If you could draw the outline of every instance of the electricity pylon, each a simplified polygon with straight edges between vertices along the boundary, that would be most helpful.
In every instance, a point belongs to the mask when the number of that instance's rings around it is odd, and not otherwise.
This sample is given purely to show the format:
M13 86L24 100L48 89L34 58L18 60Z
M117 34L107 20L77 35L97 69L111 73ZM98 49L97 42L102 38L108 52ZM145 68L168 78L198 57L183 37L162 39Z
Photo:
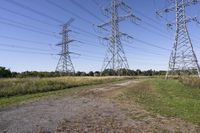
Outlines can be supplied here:
M134 16L132 12L132 8L127 5L122 1L124 0L112 0L111 5L111 7L105 8L104 11L106 15L107 16L111 18L111 20L109 20L109 22L102 24L98 26L97 27L106 31L112 32L109 34L111 34L110 37L103 37L104 40L108 41L108 43L106 55L104 59L103 65L101 71L102 72L107 69L111 69L117 72L117 75L121 75L122 69L124 69L127 71L129 68L128 62L122 45L121 38L122 37L132 38L132 37L126 34L119 31L119 22L129 19L133 21L137 20L141 20L138 17ZM128 15L119 16L119 10L121 9ZM109 27L112 30L108 30Z
M194 51L193 45L187 28L187 23L191 21L196 21L196 18L187 18L186 14L185 13L185 7L197 4L199 2L200 2L199 0L186 0L188 1L182 0L174 0L175 6L170 7L165 9L162 9L157 12L158 15L162 17L161 13L163 12L167 13L173 11L177 12L176 13L176 29L175 40L171 54L169 62L169 67L166 76L167 79L169 75L173 75L177 74L179 75L192 74L198 75L199 78L200 76L200 69L196 55ZM172 26L174 24L168 24L168 26Z
M57 45L57 46L61 46L62 48L60 55L59 53L60 57L60 58L57 65L56 70L57 72L69 74L74 74L75 72L75 70L72 62L71 59L70 54L73 53L69 51L69 44L74 41L76 40L70 40L69 37L69 32L72 30L69 30L70 23L71 24L74 20L75 19L70 19L67 23L63 25L63 28L61 33L59 34L62 35L62 42L58 44Z

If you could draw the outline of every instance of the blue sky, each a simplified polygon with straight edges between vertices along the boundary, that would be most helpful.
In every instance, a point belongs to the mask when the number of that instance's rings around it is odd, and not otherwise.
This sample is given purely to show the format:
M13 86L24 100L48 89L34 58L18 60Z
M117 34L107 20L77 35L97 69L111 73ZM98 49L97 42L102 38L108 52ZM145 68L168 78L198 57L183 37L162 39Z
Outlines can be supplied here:
M31 8L35 11L31 11L14 4L8 0L1 0L0 3L0 66L4 66L18 72L29 70L30 71L54 71L56 67L59 58L56 54L60 52L60 48L55 45L61 41L59 34L61 30L61 25L66 22L71 18L75 19L71 28L74 32L70 33L71 38L81 41L82 43L75 42L70 45L70 51L78 53L82 56L75 55L71 55L74 66L76 71L81 71L100 70L102 65L106 50L106 46L101 43L96 35L103 36L104 34L97 32L95 26L103 23L97 18L99 18L105 22L110 18L103 16L101 8L109 4L110 0L73 0L97 16L95 17L72 3L71 0L51 0L61 6L64 10L60 9L45 0L12 0ZM120 23L120 30L127 33L136 39L131 42L122 42L130 68L131 69L140 69L145 70L150 69L163 70L167 70L169 57L172 46L174 38L174 31L166 28L166 21L156 16L155 11L166 6L167 4L166 0L123 0L132 7L135 15L143 20L138 25L128 21ZM200 32L200 26L195 23L189 23L188 26L195 50L195 51L200 61L200 42L199 38ZM196 5L186 9L189 16L200 16L200 9L198 9L200 5ZM175 15L176 14L172 13L164 16L168 20L174 21ZM164 48L164 49L153 47L152 44ZM141 41L150 43L150 46L141 42Z

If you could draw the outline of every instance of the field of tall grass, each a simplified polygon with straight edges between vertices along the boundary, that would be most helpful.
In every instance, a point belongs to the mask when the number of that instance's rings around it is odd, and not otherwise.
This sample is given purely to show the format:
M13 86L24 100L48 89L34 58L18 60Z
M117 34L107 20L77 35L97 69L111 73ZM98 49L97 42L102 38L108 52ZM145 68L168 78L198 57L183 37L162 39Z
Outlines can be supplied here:
M25 78L19 79L21 78L13 79L0 79L0 98L3 97L8 97L20 95L33 94L43 92L53 91L66 89L76 87L91 85L106 83L123 80L130 78L131 77L61 77L57 78Z
M191 87L199 88L200 90L200 78L198 77L182 77L180 79L179 77L179 81L183 84Z

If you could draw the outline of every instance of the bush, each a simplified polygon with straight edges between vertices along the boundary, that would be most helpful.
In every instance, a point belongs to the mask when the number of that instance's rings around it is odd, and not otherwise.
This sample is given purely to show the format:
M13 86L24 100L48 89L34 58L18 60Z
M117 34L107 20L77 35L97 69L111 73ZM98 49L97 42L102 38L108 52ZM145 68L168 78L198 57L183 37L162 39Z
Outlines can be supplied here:
M0 67L0 78L5 78L13 76L12 75L11 71L10 70L5 68L6 67Z

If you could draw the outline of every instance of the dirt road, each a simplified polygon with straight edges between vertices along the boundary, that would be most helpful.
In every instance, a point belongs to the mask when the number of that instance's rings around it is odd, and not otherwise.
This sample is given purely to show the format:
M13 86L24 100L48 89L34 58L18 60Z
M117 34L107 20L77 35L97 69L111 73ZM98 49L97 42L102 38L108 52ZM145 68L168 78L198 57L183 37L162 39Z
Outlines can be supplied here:
M61 133L74 133L78 132L82 133L95 132L111 133L109 132L118 133L124 133L131 132L129 133L158 132L182 132L187 133L189 132L196 133L200 132L199 127L190 123L185 122L179 119L167 118L159 116L154 116L152 115L135 104L131 104L125 103L124 104L118 103L114 100L106 96L102 96L102 94L116 90L122 89L128 85L133 83L136 81L125 81L122 83L116 83L108 85L104 87L98 86L81 92L77 94L72 96L60 97L51 97L40 100L36 100L31 102L27 102L17 106L10 107L4 108L0 108L0 132L5 133L50 133L54 132Z

